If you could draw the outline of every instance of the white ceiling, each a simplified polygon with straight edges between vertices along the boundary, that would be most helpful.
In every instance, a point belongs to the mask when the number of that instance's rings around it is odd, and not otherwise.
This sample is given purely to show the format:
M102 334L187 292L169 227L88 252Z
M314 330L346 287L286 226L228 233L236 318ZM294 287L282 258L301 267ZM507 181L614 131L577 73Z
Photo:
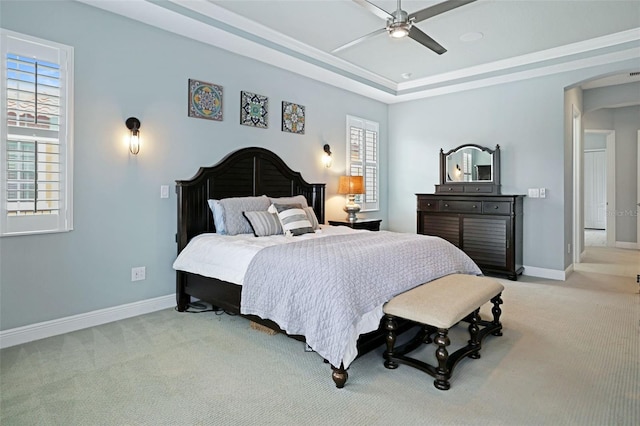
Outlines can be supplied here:
M334 54L331 50L385 26L383 20L351 0L136 0L132 1L78 0L83 2L296 72L389 103L474 87L640 57L640 0L479 0L425 20L415 25L449 50L441 56L410 39L392 40L384 33ZM442 2L431 0L404 0L401 8L410 13ZM392 13L398 4L395 0L370 0L373 4ZM464 42L464 37L482 33L480 40Z

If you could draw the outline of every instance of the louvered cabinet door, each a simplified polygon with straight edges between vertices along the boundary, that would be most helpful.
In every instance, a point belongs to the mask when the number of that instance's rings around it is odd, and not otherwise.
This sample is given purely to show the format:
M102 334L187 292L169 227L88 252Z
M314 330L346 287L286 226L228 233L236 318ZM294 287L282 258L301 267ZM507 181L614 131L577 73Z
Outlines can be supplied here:
M459 217L456 215L451 216L449 215L445 216L441 215L422 215L422 227L423 231L422 234L440 237L448 241L457 247L461 247L460 240L460 232Z
M467 216L462 218L462 231L463 239L461 247L479 266L486 268L495 268L508 270L509 266L509 246L511 239L509 227L510 217L490 216Z

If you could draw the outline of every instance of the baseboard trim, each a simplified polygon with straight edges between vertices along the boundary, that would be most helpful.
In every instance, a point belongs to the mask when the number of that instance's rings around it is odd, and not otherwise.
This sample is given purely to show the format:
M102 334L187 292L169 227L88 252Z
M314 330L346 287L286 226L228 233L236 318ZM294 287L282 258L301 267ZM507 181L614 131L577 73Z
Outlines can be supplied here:
M530 266L525 265L523 275L536 277L541 278L551 279L565 281L568 275L567 271L542 268Z
M639 245L635 243L631 242L624 242L616 241L615 243L615 247L618 248L627 249L631 249L635 250L639 249Z
M153 312L175 306L175 293L155 298L85 313L16 328L0 331L0 349L17 345L78 330Z

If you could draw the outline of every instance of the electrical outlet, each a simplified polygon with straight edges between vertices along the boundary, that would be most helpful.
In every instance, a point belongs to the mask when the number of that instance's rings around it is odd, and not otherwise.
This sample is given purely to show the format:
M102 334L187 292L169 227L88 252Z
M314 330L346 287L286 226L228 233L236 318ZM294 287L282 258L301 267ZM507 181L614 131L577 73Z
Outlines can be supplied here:
M133 267L131 270L131 282L136 281L145 280L146 278L146 268L144 267Z
M539 197L542 198L546 198L546 188L539 188Z
M539 189L537 188L529 188L528 191L528 197L531 198L539 198Z

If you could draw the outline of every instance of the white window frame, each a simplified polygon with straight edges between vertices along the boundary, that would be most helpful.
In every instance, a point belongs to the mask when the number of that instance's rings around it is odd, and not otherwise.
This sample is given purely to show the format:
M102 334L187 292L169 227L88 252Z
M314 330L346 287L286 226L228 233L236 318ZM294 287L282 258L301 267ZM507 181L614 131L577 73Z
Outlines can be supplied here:
M380 142L379 123L373 121L358 117L347 115L346 120L346 175L357 175L361 174L364 178L365 188L365 194L356 197L356 202L361 205L361 211L378 211L380 208L380 183L379 160L379 148ZM360 146L359 159L352 158L352 135L351 128L361 129L366 137L367 132L372 133L375 139L374 147L370 147L365 141L361 141ZM352 169L359 169L361 173L356 172ZM371 148L374 152L368 152Z
M73 227L73 86L74 79L73 74L74 65L73 47L11 31L0 28L0 54L1 58L0 77L1 102L0 109L0 236L9 236L72 231ZM60 192L58 214L9 215L7 207L8 189L7 153L9 133L7 103L7 53L16 54L59 65L61 84L59 130L57 139L59 146L60 178L59 187ZM35 134L29 137L36 138Z

